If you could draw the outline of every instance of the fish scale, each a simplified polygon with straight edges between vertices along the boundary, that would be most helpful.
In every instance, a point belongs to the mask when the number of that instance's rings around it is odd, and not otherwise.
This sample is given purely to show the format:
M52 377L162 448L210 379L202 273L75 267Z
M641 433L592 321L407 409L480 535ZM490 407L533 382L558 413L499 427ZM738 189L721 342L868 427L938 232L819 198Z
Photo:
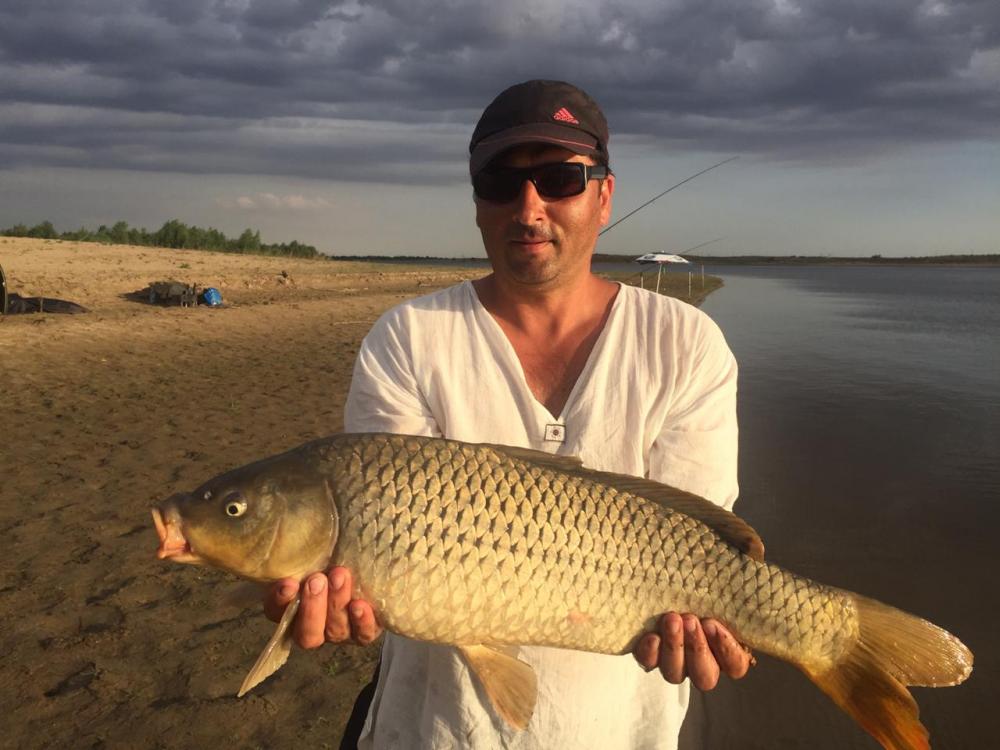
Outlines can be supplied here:
M955 637L929 622L856 594L820 584L763 561L763 546L755 532L737 517L696 496L648 480L584 469L577 460L513 447L468 444L439 438L371 434L332 436L229 472L186 494L174 496L153 512L161 543L159 556L181 562L214 564L258 580L298 577L334 564L351 568L357 595L371 602L383 627L412 638L457 646L500 716L517 728L528 726L537 688L531 667L493 648L505 645L551 646L624 655L664 610L717 618L747 645L794 663L887 749L926 750L930 743L907 685L958 685L972 670L972 654ZM290 649L297 601L288 607L279 627L242 685L240 696L282 665Z

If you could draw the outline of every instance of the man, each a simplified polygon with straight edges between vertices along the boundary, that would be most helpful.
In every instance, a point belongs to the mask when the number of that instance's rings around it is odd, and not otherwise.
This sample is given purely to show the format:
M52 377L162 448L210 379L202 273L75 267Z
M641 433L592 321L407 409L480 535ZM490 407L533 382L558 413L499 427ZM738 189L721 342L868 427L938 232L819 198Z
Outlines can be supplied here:
M469 145L477 224L493 269L491 275L404 304L383 315L366 338L358 355L345 413L346 430L435 435L469 441L507 444L578 456L591 468L652 477L730 507L736 496L736 364L717 327L702 313L677 301L606 281L590 273L590 263L600 229L610 218L615 179L608 167L608 129L600 107L582 91L562 82L529 81L504 90L483 113ZM623 658L528 646L518 652L538 673L539 699L527 731L515 733L491 712L455 649L387 634L370 706L356 709L357 718L365 717L359 747L674 748L688 698L687 677L700 689L714 688L721 672L739 678L748 670L749 656L719 622L667 612L658 629L637 641L634 657L651 675ZM370 604L352 598L351 571L338 569L308 577L296 626L297 642L310 649L330 640L369 643L381 633ZM298 590L295 580L279 582L265 607L274 619Z

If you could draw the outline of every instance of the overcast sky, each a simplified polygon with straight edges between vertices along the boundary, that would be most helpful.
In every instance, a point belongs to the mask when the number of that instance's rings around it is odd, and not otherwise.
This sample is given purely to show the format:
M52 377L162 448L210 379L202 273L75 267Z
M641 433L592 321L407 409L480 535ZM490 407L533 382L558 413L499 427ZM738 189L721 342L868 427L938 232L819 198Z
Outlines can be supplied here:
M153 229L171 217L235 234L247 226L261 229L264 241L302 240L334 254L481 255L467 175L467 140L482 109L501 88L532 77L574 81L602 103L611 127L611 162L618 176L615 215L620 216L670 185L725 157L741 157L669 195L603 237L598 248L607 252L680 251L711 240L704 253L887 255L1000 252L1000 1L896 0L632 0L620 2L542 0L337 2L301 0L0 0L0 227L49 219L61 230L123 220Z

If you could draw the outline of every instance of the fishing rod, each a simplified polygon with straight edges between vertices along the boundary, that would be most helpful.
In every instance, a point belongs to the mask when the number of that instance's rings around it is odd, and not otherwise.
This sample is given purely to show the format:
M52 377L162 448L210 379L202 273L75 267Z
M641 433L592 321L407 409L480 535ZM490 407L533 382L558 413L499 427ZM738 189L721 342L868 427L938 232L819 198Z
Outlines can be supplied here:
M639 211L657 200L673 190L694 179L701 175L740 157L738 155L726 159L717 163L690 176L679 182L652 198L602 230L598 236L601 236Z
M720 241L725 238L722 237L707 241L706 241L684 250L677 254L682 256L700 248L714 243Z

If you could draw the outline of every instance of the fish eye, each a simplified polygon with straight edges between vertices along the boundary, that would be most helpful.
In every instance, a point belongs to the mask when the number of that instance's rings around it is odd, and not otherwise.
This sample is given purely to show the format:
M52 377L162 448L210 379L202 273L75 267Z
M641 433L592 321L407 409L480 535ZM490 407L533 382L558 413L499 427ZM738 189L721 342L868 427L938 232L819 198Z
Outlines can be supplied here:
M225 510L228 517L238 517L243 515L247 508L247 504L238 493L233 493L226 499Z

